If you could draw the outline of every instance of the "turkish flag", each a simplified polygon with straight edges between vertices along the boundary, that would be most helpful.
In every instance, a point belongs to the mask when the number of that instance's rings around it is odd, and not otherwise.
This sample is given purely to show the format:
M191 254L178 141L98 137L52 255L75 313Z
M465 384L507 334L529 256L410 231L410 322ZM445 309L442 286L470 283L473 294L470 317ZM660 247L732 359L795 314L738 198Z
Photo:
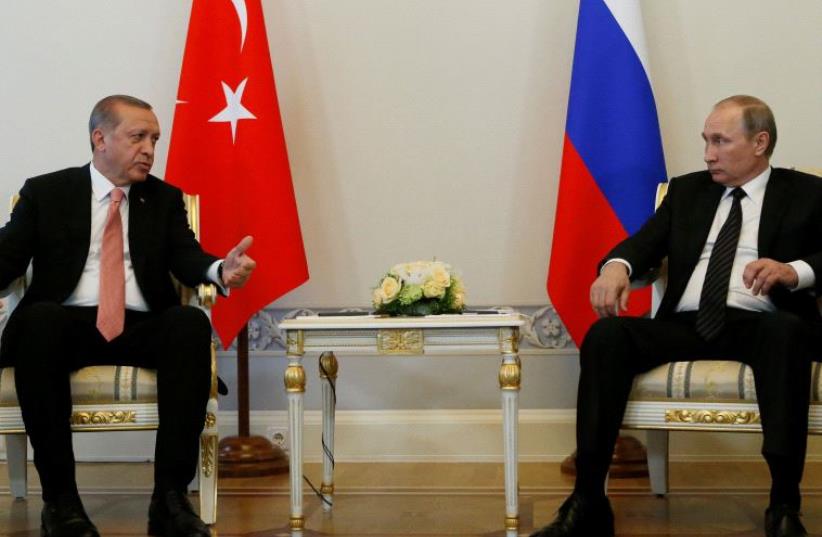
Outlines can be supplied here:
M257 268L245 287L232 290L229 299L218 301L213 310L213 325L226 348L252 315L309 278L292 183L261 4L259 0L193 0L192 8L172 129L166 179L188 193L200 195L200 237L203 248L216 255L225 255L246 235L253 235L254 242L248 253L257 261Z

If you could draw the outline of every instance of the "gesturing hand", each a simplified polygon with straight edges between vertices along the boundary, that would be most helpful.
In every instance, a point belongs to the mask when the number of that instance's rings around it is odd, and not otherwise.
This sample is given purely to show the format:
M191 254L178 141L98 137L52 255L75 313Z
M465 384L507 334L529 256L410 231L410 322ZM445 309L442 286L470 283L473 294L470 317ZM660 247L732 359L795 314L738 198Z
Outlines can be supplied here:
M243 286L249 278L256 265L255 261L244 252L251 246L253 239L251 236L246 236L232 249L228 253L225 257L222 267L222 280L224 287L231 288L238 288Z
M591 305L599 317L609 317L618 315L620 310L625 311L628 305L628 298L631 291L627 267L619 262L613 262L605 265L602 269L600 275L591 286L590 295Z

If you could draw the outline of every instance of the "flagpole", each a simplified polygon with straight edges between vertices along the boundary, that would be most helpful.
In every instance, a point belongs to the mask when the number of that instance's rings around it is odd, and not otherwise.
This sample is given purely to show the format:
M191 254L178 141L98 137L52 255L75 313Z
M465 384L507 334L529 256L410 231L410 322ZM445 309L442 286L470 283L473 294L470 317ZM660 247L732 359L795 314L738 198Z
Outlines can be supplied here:
M226 477L252 477L288 473L289 465L287 456L281 447L273 444L263 436L250 434L249 385L248 324L245 324L238 334L237 341L237 387L238 409L238 436L231 436L221 439L219 446L219 475Z

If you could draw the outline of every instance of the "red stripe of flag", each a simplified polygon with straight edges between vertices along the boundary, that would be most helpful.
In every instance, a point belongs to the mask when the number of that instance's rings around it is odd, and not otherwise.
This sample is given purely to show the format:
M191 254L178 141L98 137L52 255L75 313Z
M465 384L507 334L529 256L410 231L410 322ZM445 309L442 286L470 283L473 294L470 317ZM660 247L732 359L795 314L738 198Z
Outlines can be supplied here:
M598 263L614 246L628 235L607 200L603 195L570 139L566 135L564 143L558 200L551 254L548 292L552 303L575 343L579 346L588 328L597 318L590 305L589 298L589 288L596 276L596 268ZM643 315L650 310L650 289L646 288L632 292L627 315Z

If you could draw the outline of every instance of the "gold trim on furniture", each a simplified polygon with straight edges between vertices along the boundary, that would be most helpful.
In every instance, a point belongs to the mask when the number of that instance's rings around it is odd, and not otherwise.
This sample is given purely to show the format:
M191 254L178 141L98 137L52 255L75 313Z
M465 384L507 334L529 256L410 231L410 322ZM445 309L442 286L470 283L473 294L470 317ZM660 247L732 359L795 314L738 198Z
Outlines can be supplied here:
M218 380L217 369L216 346L216 342L212 339L210 346L210 371L211 375L210 382L210 390L209 395L210 399L216 399L218 396Z
M498 335L501 354L514 354L518 353L519 328L510 328L500 328Z
M519 516L516 517L505 517L504 525L506 530L519 530Z
M659 207L666 195L668 190L669 184L668 182L662 182L657 185L657 188L655 202L655 208Z
M377 348L379 353L385 355L412 355L424 353L424 338L422 329L379 329L377 335Z
M304 352L304 333L302 330L286 331L286 344L287 354L303 356Z
M321 354L319 358L320 372L320 377L325 378L336 379L338 371L338 362L334 353L329 351L326 351Z
M205 424L206 428L210 428L214 426L215 425L217 420L216 415L212 412L207 412L206 417Z
M70 419L71 425L111 425L131 423L136 423L137 419L137 415L136 411L96 411L88 412L81 411L77 412L73 412Z
M205 435L201 437L201 469L204 477L208 478L213 474L216 468L216 463L215 465L218 441L216 435Z
M196 287L198 301L201 306L209 309L213 307L216 302L217 294L217 288L215 284L201 284Z
M304 529L305 525L305 520L303 516L291 516L289 519L289 525L290 529L295 530L300 530Z
M320 489L320 493L324 495L333 495L334 491L334 486L335 485L331 484L322 483Z
M761 420L759 412L751 411L694 410L682 409L671 409L665 411L665 423L681 423L731 425L743 425L760 424Z
M304 368L300 365L296 364L292 364L287 367L284 374L284 381L287 392L294 393L302 393L305 391L306 379Z
M500 366L499 375L499 385L502 390L513 390L515 391L520 389L521 381L521 368L519 363L504 363Z
M188 222L197 240L199 241L199 195L182 193L187 215Z

